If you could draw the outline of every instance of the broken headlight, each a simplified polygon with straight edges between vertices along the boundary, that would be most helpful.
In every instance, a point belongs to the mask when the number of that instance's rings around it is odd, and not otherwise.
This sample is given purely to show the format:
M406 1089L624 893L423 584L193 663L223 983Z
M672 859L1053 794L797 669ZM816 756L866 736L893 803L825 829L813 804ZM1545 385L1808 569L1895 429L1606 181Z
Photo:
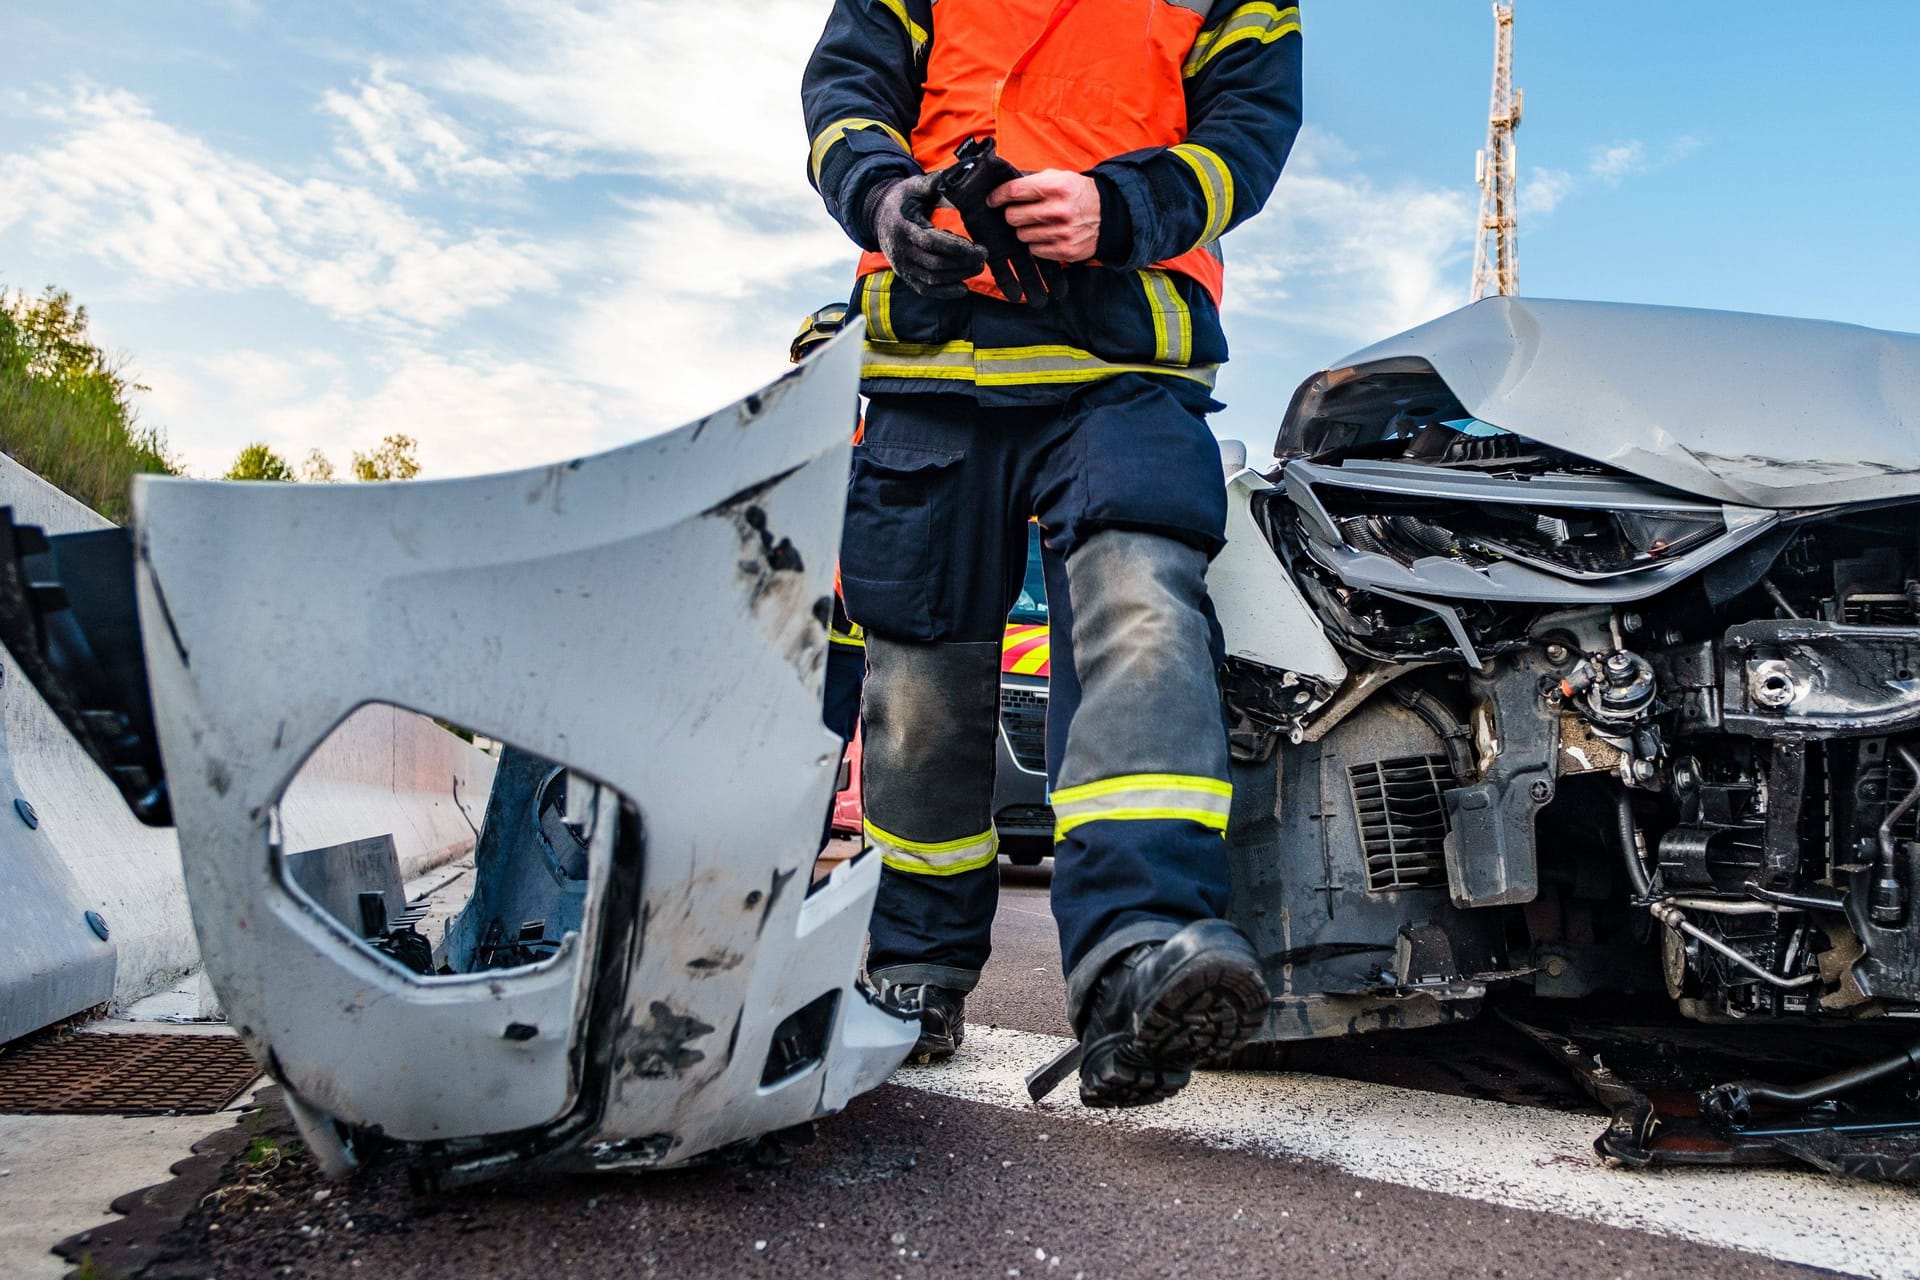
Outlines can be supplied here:
M1431 556L1457 560L1477 568L1505 559L1573 577L1610 577L1650 567L1693 548L1725 531L1724 519L1716 509L1642 511L1528 506L1503 503L1475 504L1414 499L1395 502L1390 510L1375 505L1364 511L1332 512L1345 542L1353 550L1388 556L1407 566Z

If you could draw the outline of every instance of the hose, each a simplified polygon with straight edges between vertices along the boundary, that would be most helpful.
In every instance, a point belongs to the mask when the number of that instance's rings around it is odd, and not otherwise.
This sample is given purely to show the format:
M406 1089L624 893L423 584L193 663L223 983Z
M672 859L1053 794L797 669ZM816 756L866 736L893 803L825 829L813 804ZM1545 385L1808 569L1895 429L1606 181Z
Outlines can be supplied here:
M1905 744L1896 744L1893 749L1916 778L1915 786L1886 815L1878 830L1879 860L1871 895L1870 917L1876 925L1897 926L1903 915L1905 891L1899 880L1893 838L1893 829L1898 819L1920 801L1920 762Z
M1792 909L1844 912L1845 904L1841 898L1773 890L1749 882L1744 888L1748 896L1759 901Z
M1640 856L1637 824L1634 817L1631 794L1623 786L1616 796L1616 831L1629 878L1636 898L1644 899L1652 897L1651 879Z
M1702 1095L1703 1110L1712 1118L1736 1124L1750 1120L1753 1104L1763 1103L1784 1107L1809 1106L1908 1069L1920 1069L1920 1042L1915 1042L1885 1058L1865 1063L1796 1087L1746 1080L1719 1085Z
M1688 921L1681 910L1667 901L1650 904L1650 913L1663 924L1694 939L1745 971L1777 988L1791 990L1815 984L1821 980L1817 973L1809 973L1787 978L1773 973L1727 943Z

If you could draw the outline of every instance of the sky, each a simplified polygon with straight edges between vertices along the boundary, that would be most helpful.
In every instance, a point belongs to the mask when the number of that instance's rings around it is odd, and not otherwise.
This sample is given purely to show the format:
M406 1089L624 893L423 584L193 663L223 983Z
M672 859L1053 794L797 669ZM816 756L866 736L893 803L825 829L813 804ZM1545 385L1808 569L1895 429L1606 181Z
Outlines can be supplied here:
M855 250L809 190L797 81L828 8L826 0L470 0L429 4L403 0L96 0L61 7L0 0L0 288L68 288L143 385L140 410L194 475L219 475L246 442L262 440L296 461L318 447L339 465L393 431L416 436L428 477L523 467L605 448L699 417L779 375L800 316L847 293ZM1517 0L1516 83L1522 88L1520 281L1523 294L1750 310L1920 331L1919 5L1909 0L1839 0L1810 11L1726 0ZM1226 323L1234 358L1221 375L1215 430L1265 450L1294 386L1340 355L1465 303L1475 222L1474 154L1485 138L1494 26L1486 0L1304 0L1307 127L1266 211L1228 237Z

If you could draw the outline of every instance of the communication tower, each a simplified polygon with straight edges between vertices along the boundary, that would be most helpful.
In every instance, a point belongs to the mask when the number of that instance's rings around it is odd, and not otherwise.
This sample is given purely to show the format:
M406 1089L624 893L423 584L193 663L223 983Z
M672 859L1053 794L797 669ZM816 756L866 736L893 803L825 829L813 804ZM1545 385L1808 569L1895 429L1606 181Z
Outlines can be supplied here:
M1512 83L1513 0L1497 0L1493 7L1496 26L1496 48L1487 143L1476 159L1476 176L1481 198L1471 297L1474 301L1489 295L1517 295L1516 131L1521 123L1523 95Z

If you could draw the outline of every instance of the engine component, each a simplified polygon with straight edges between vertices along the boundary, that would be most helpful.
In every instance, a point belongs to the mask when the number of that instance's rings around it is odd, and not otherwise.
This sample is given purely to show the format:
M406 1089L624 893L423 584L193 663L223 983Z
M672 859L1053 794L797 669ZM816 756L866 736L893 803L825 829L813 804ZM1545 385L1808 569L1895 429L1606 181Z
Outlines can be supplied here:
M1853 734L1895 731L1920 719L1920 626L1860 627L1811 619L1783 619L1741 622L1726 631L1721 694L1726 728L1732 732L1766 737L1810 732Z
M1539 811L1555 797L1559 712L1538 695L1543 681L1550 682L1551 665L1544 655L1530 649L1495 662L1489 674L1474 673L1469 682L1476 699L1476 719L1491 726L1487 737L1498 745L1477 781L1451 789L1444 795L1449 823L1446 854L1451 899L1456 907L1480 907L1531 902L1539 887L1534 825Z
M1587 720L1602 732L1617 737L1627 736L1644 721L1656 698L1657 684L1653 668L1645 658L1621 648L1610 653L1592 655L1579 661L1560 681L1560 694L1582 709Z
M1914 787L1888 812L1878 828L1877 843L1879 854L1869 898L1869 917L1875 925L1890 928L1898 927L1903 920L1909 890L1900 879L1894 834L1898 820L1920 800L1920 762L1906 746L1900 745L1893 748L1916 781ZM1909 861L1914 857L1913 843L1908 841Z
M1235 886L1232 913L1262 957L1274 1002L1263 1040L1292 1040L1434 1024L1471 1016L1485 999L1488 982L1510 976L1498 913L1456 910L1447 900L1443 842L1449 816L1441 797L1454 782L1440 737L1419 715L1396 699L1375 697L1330 728L1320 739L1287 746L1272 764L1237 763L1229 850ZM1297 851L1313 849L1312 862L1304 864Z

